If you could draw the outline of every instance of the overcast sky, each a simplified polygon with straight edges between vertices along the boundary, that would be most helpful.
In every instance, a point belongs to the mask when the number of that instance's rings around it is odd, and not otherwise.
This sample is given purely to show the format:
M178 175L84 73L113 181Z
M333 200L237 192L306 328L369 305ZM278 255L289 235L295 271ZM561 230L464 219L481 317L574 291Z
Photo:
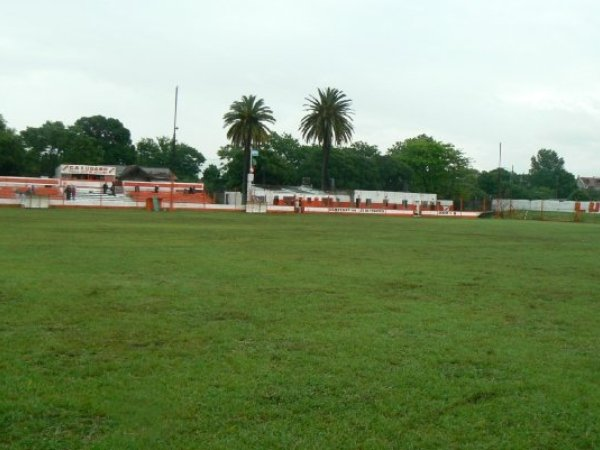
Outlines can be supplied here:
M172 134L175 85L180 85L178 139L200 150L210 162L217 162L216 150L227 143L222 118L231 103L247 93L259 96L273 109L277 122L272 129L301 138L298 129L306 97L327 86L341 89L353 100L355 139L365 141L385 152L395 142L424 133L461 148L479 170L490 170L498 165L498 145L502 142L502 166L526 173L532 156L541 148L555 149L565 160L567 170L582 176L600 176L600 3L596 0L251 0L191 1L118 0L3 1L0 34L0 112L11 127L19 130L51 120L71 124L80 117L99 114L120 119L135 139Z

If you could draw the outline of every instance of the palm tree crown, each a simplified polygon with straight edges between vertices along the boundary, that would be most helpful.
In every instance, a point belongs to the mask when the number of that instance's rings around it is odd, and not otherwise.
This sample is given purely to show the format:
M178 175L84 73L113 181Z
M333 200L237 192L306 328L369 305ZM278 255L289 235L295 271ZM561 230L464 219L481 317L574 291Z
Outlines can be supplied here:
M249 96L242 96L242 99L231 104L230 109L223 117L224 123L224 127L229 127L227 133L227 137L234 145L245 146L254 143L262 143L268 138L270 131L265 123L275 123L272 110L264 104L264 99L256 99L256 95Z
M223 118L224 122L224 127L229 127L227 131L227 137L234 145L238 145L244 149L244 168L242 190L244 203L247 199L246 195L247 179L251 161L251 148L252 144L260 144L266 141L269 137L270 131L266 124L275 122L272 111L269 107L265 105L263 99L258 99L253 95L242 96L241 100L232 103L228 112L224 114Z
M353 134L351 100L340 90L333 88L328 88L324 90L318 89L318 98L311 96L306 99L308 103L304 105L308 114L302 118L300 127L303 137L306 141L318 142L323 148L323 159L321 184L323 190L329 190L329 176L328 169L330 152L334 142L339 145L350 141Z

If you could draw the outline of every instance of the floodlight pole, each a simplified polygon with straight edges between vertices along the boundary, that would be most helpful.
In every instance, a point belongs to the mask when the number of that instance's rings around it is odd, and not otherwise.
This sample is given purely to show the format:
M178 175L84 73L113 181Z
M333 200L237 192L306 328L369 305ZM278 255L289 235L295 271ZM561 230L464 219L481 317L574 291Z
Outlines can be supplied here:
M514 165L511 165L511 172L509 182L509 190L508 188L509 196L509 214L512 218L512 209L513 211L512 204L512 186L514 170Z
M177 125L177 120L178 100L178 86L176 86L175 91L175 95L174 116L173 134L172 145L172 149L173 155L175 150L176 137L176 133L178 128Z
M174 119L173 131L173 135L171 148L170 169L171 174L170 175L171 182L170 197L170 211L174 210L173 209L174 183L174 177L173 168L175 160L176 143L177 121L178 99L178 86L176 86L175 91Z
M500 141L499 146L499 154L498 173L497 182L498 186L497 187L498 191L497 192L497 217L501 217L501 175L502 153L502 144Z

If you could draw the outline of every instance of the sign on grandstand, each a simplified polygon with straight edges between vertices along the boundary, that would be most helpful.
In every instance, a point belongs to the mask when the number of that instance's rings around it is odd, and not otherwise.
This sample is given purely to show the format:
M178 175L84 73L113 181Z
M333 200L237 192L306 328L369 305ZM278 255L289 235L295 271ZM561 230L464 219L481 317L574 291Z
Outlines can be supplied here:
M83 175L95 175L116 176L116 166L101 166L79 165L61 165L60 168L60 174Z

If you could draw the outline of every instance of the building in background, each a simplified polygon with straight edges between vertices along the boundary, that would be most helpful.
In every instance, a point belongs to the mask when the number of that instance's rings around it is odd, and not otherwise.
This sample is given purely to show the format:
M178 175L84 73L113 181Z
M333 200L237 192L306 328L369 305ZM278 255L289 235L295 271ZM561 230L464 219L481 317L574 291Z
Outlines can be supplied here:
M583 190L589 190L600 191L600 178L596 177L578 177L577 180L577 187Z

